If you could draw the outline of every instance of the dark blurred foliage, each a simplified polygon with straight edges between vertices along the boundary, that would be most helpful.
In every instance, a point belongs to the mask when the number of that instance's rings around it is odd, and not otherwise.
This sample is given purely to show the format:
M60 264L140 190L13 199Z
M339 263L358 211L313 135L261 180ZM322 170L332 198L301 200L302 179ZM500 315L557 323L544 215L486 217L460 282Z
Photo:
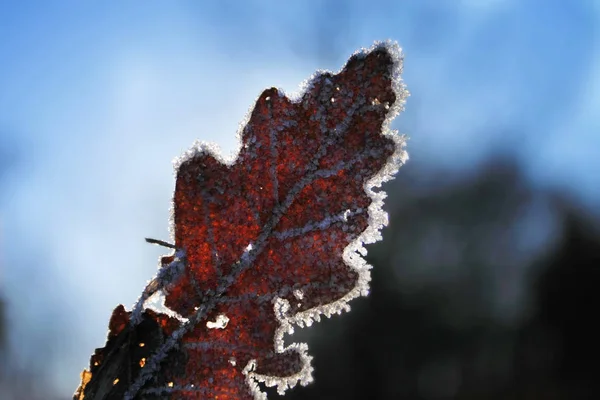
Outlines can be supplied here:
M600 399L599 330L596 324L598 302L595 295L600 287L600 238L596 220L582 211L575 202L558 194L532 190L511 161L495 160L477 174L453 185L443 172L430 179L431 189L423 189L424 177L415 176L407 164L395 183L388 185L390 195L385 205L390 214L390 226L383 231L384 241L370 246L368 259L373 266L371 295L352 302L352 312L323 321L297 333L293 340L307 340L312 350L315 382L306 388L294 388L285 398L300 399ZM269 397L278 398L273 390L269 389Z

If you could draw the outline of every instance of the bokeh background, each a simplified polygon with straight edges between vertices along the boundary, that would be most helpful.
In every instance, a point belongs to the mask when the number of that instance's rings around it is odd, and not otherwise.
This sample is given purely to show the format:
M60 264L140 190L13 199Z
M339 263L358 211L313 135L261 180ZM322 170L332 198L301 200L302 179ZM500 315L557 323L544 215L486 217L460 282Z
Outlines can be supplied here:
M390 223L381 243L369 246L369 260L374 266L371 296L353 301L353 312L323 322L295 336L312 344L316 384L289 392L288 399L591 399L600 393L598 294L600 290L600 24L600 2L593 0L215 1L45 2L0 0L0 399L69 399L94 348L104 345L108 318L116 304L131 306L156 268L161 249L144 243L143 237L168 238L169 205L174 183L171 160L198 139L219 143L225 155L235 151L237 126L264 87L277 86L291 93L317 69L338 70L354 50L388 38L399 41L405 53L404 79L412 95L393 126L409 136L410 160L388 186Z

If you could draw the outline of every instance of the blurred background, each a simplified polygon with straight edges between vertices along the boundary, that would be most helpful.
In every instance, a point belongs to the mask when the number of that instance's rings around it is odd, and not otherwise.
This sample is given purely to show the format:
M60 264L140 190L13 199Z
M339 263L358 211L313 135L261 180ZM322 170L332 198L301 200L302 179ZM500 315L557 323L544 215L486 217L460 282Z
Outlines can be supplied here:
M225 154L235 152L237 126L264 87L278 86L290 94L317 69L339 70L354 50L388 38L399 41L405 54L404 79L412 95L393 126L409 136L410 159L388 187L390 222L382 242L369 246L368 260L374 265L371 296L353 301L351 313L329 319L297 333L294 338L311 342L316 383L289 391L288 399L593 399L600 394L598 291L600 287L600 2L592 0L486 0L163 2L0 1L0 399L70 399L93 349L104 345L109 314L119 302L131 307L156 268L161 249L144 243L144 236L168 240L169 210L174 181L171 160L198 139L218 143Z

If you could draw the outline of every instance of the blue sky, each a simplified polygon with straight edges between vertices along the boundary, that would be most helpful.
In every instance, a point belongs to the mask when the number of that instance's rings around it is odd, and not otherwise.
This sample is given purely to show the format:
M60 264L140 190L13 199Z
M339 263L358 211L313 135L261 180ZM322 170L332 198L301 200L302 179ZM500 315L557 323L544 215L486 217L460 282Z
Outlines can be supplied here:
M143 243L144 236L168 239L169 206L173 187L171 160L198 139L217 142L226 154L234 150L237 126L262 89L276 85L291 93L318 68L338 70L354 50L388 38L398 41L406 54L404 79L411 93L405 111L394 126L409 137L410 162L422 169L445 169L459 176L473 171L496 151L514 154L533 185L568 192L590 210L600 199L600 113L600 88L599 1L529 0L294 1L198 2L0 1L0 266L0 293L10 300L11 340L17 362L27 368L43 358L59 391L68 394L76 388L79 371L86 366L91 351L104 343L107 319L118 302L130 306L154 272L161 250Z

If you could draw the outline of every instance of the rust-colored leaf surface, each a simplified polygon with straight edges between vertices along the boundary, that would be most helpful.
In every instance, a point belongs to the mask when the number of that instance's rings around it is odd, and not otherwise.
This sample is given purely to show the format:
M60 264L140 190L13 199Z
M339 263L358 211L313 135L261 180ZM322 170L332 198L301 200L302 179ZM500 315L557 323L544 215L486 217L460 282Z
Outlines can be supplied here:
M304 343L284 347L283 336L295 325L309 325L323 314L327 316L349 309L348 300L368 293L369 267L361 256L367 253L363 245L380 239L379 231L388 221L381 207L385 194L374 189L392 177L406 157L403 138L388 129L392 118L400 111L407 95L400 80L401 58L396 44L382 43L354 54L339 73L319 72L309 80L302 94L292 100L276 88L265 90L258 99L240 133L240 149L235 160L225 161L206 144L199 144L178 160L173 209L175 254L163 257L157 277L151 281L132 313L117 307L111 321L107 347L97 350L91 362L104 361L115 346L122 346L132 366L120 371L127 376L104 378L97 365L92 367L76 398L86 398L100 382L124 382L119 395L125 398L222 399L266 399L257 382L277 387L281 393L297 383L306 384L311 381L310 358ZM143 310L145 301L157 291L164 293L165 304L177 317ZM127 346L139 349L140 325L152 331L147 349L135 355Z

